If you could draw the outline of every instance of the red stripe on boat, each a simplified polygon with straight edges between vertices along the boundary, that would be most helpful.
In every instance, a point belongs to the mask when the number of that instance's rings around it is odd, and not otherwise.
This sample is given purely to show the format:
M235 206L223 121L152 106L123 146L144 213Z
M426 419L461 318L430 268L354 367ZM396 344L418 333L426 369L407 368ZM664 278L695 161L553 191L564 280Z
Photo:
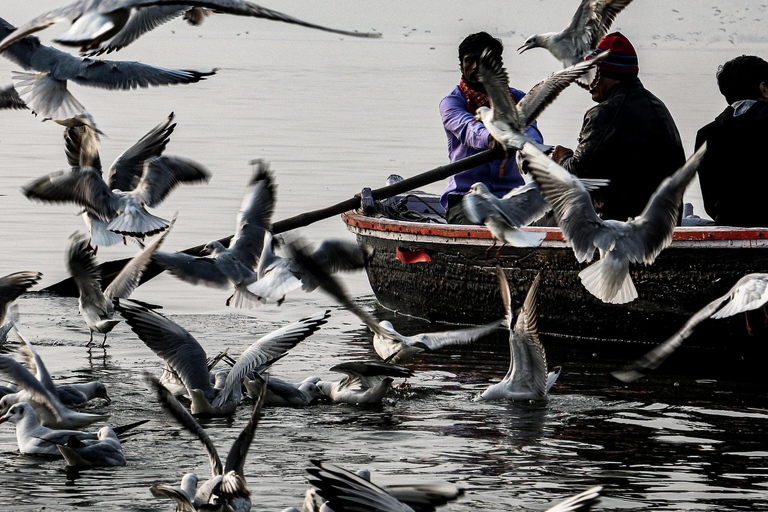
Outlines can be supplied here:
M431 257L422 249L420 249L413 251L401 249L400 247L396 247L396 256L397 260L405 264L409 264L423 262L431 262Z

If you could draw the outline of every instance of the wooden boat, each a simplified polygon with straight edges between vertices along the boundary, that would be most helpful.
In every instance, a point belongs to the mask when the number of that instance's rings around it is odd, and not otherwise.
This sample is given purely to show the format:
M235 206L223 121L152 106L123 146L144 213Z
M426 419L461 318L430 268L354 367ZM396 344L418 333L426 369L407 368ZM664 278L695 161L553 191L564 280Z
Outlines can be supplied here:
M497 264L502 266L510 282L514 303L521 304L536 273L542 273L539 306L541 332L571 337L660 343L681 327L694 312L716 297L726 293L739 278L748 273L768 271L768 229L710 227L682 227L675 229L673 244L663 251L652 266L635 265L630 269L640 297L634 301L620 305L603 303L584 289L577 275L587 264L579 264L557 228L530 227L524 229L546 233L546 237L539 248L503 247L497 259L493 248L485 258L486 249L493 243L490 233L484 226L449 225L429 222L408 222L364 215L350 211L341 217L359 242L373 247L375 252L367 271L371 287L381 305L393 311L434 321L476 325L503 315L496 274ZM744 316L706 322L697 330L710 340L746 339ZM761 310L750 323L756 335L766 333Z

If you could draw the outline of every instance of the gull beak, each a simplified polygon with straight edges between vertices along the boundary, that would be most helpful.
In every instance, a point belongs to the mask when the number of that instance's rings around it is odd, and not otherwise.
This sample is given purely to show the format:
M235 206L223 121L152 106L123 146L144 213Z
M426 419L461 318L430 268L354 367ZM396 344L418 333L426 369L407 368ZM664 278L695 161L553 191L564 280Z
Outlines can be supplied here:
M530 46L526 45L528 44L524 44L518 48L517 51L521 54L526 51L530 49Z
M4 417L0 417L0 424L1 424L7 421L10 418L7 416L2 416Z
M105 394L105 396L103 397L106 401L107 404L109 404L112 402L112 398Z

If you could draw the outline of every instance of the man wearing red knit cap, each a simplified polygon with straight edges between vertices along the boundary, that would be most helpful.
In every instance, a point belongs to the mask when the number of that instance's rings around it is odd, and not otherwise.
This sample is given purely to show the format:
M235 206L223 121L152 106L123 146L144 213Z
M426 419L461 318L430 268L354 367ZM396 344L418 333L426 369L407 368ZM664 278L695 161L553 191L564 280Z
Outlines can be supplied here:
M598 44L596 50L587 56L587 60L609 50L610 54L598 64L596 76L590 85L592 99L599 103L585 114L578 145L574 151L557 145L552 158L570 172L582 178L608 178L611 182L609 186L591 193L596 211L605 219L626 220L641 214L651 196L663 179L676 171L686 161L681 139L671 115L662 101L645 89L638 77L638 59L634 48L627 38L617 31L605 36Z

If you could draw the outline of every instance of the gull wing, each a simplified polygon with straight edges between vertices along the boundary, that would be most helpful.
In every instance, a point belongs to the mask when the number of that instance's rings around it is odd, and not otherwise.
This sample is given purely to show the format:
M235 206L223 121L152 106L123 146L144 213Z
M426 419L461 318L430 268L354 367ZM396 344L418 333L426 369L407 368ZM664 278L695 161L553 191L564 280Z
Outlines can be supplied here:
M0 53L14 43L31 34L37 32L62 21L70 21L79 18L83 13L83 8L86 2L83 0L78 0L68 5L49 11L38 16L26 23L16 28L6 22L3 24L8 28L14 30L0 41Z
M579 179L553 161L532 144L526 143L521 152L544 197L552 207L564 236L573 249L579 262L591 260L594 254L596 243L595 241L599 234L606 238L610 235L604 230L604 223L595 213L589 193Z
M605 52L593 59L581 62L552 74L537 84L521 99L516 108L520 114L520 126L524 128L533 123L545 108L551 104L564 89L594 68L598 62L607 57L610 52Z
M375 510L379 512L413 512L413 509L388 493L383 489L353 473L331 464L311 459L310 463L316 466L306 470L310 474L309 483L317 489L317 494L326 500L329 507L334 510Z
M197 257L181 252L172 253L157 251L153 258L157 263L177 277L192 284L197 284L201 283L216 288L227 288L231 285L229 280L225 274L218 268L216 260L210 257Z
M265 232L271 229L271 219L273 215L276 189L272 175L266 162L258 159L255 170L246 190L238 216L238 222L237 230L229 245L236 258L245 265L254 268L263 248Z
M395 485L382 487L386 492L405 504L411 507L415 512L433 512L435 508L456 500L456 499L464 494L464 490L452 484L444 483L440 484Z
M35 377L52 396L59 397L55 386L45 365L37 352L28 340L22 334L19 330L18 326L14 325L18 337L23 344L23 352L31 369L35 372Z
M551 208L544 198L538 186L535 182L531 182L511 190L498 201L499 210L508 218L512 226L519 227L528 225L544 216Z
M731 289L728 295L730 300L723 308L712 315L712 318L717 319L725 318L740 313L753 310L763 306L768 300L768 274L757 274L749 274L741 278Z
M0 278L0 324L5 318L9 304L15 300L40 280L43 275L39 272L24 271L13 273Z
M643 376L642 372L655 369L663 363L693 332L696 326L711 316L730 296L730 292L714 300L697 312L686 322L682 328L666 341L655 347L644 355L629 365L619 370L610 373L622 382L631 382L638 379Z
M386 363L370 361L372 362L348 362L337 364L328 370L335 372L343 373L348 376L348 380L343 387L348 387L359 386L363 388L370 388L370 379L374 377L401 377L406 378L412 376L412 371L407 368Z
M479 78L489 95L495 119L502 120L518 131L524 130L528 126L523 124L509 89L509 79L506 69L502 66L501 55L487 47L478 60L478 68Z
M545 351L538 335L537 296L540 283L540 274L537 274L527 294L523 306L519 312L514 327L510 333L510 367L506 378L511 379L511 382L520 386L526 385L533 394L545 398L547 390L547 365ZM509 289L505 274L500 270L499 275L500 285Z
M131 13L129 20L122 29L105 44L94 50L85 53L86 56L92 57L115 51L118 51L136 41L139 37L163 24L168 22L184 14L189 8L188 6L174 5L156 5L134 9Z
M485 219L490 215L497 212L490 203L487 198L479 194L471 192L464 195L462 199L462 208L469 221L477 225L483 225Z
M363 269L372 255L372 251L366 246L360 246L358 243L340 239L327 239L320 242L312 253L313 259L324 269L330 273Z
M16 109L20 110L29 108L21 98L13 85L10 85L0 90L0 109Z
M230 471L235 471L237 475L244 477L244 464L257 427L267 390L268 376L264 378L258 377L259 385L258 395L255 398L255 403L250 417L248 422L232 445L226 459L224 467L224 475Z
M111 308L111 302L106 299L100 285L101 274L95 259L93 251L88 249L88 241L86 237L78 232L70 236L67 261L68 268L79 290L81 302L96 305L105 315Z
M319 329L330 315L330 311L325 311L299 320L293 323L278 329L264 336L254 343L244 351L230 371L226 378L224 386L212 403L213 407L220 407L233 392L236 386L240 386L243 379L248 373L255 371L258 375L262 372L274 361L284 356L287 352Z
M138 254L129 261L112 281L104 292L104 296L108 299L123 298L128 298L134 290L138 287L141 277L157 251L167 236L176 221L176 216L174 216L166 230L158 236Z
M10 381L14 382L18 387L27 391L33 400L42 404L48 408L55 415L57 419L61 420L63 407L55 396L50 393L44 386L29 370L9 356L0 353L0 374Z
M107 181L109 188L124 191L134 190L138 184L145 170L145 163L152 158L161 156L166 147L175 128L177 123L171 124L175 116L173 111L166 119L151 130L118 157L112 164L109 170Z
M151 386L157 393L157 398L160 403L181 425L185 429L197 437L199 441L203 444L208 454L211 467L212 476L221 475L223 467L216 449L207 433L186 408L154 377L145 372L145 377Z
M133 61L108 61L85 58L77 66L57 67L54 73L55 78L59 80L70 80L81 85L102 88L111 90L118 89L122 90L153 86L196 83L208 76L215 74L215 70L207 72L173 69L153 66Z
M171 368L175 371L188 390L198 389L202 390L208 400L213 399L215 393L210 383L205 351L199 343L188 331L160 314L146 308L122 303L118 303L115 307L123 316L130 327L145 344L157 355L167 362Z
M136 188L131 193L137 201L150 207L154 207L160 204L173 188L182 183L193 183L206 182L210 180L210 174L205 167L190 159L174 156L160 156L149 161L143 176Z
M615 18L632 0L583 0L573 17L569 26L563 31L563 35L571 41L577 49L577 54L582 58L594 50L599 42L608 32Z
M74 169L70 171L58 171L37 179L23 187L22 191L27 198L52 203L74 203L91 211L99 216L102 220L109 221L116 215L115 199L113 194L101 177L101 173L95 169L86 167Z
M554 506L546 510L545 512L569 512L586 511L591 510L600 498L600 493L603 489L602 486L595 486L583 492L566 499L558 503Z
M459 329L448 331L434 332L418 334L413 336L403 337L403 342L410 346L422 346L432 350L436 350L448 346L469 344L498 330L502 322L498 320L493 322L478 326L463 329Z
M630 261L648 264L652 263L661 251L672 242L673 231L679 214L685 189L695 175L706 150L706 142L688 159L686 163L671 176L665 179L659 186L650 199L643 213L638 217L627 222L632 230L631 236L621 239L626 247L627 255Z
M91 167L100 171L102 166L99 154L99 150L100 142L97 133L90 127L83 125L66 127L64 135L65 143L65 154L70 167L74 168L81 167Z

